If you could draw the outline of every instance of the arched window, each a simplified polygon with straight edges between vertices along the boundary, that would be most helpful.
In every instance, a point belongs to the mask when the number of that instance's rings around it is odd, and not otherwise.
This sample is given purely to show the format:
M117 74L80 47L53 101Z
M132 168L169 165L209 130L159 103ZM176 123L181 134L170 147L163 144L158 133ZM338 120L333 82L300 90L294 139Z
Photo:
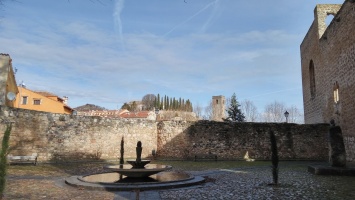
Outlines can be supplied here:
M333 89L334 103L338 103L339 101L339 86L337 80L334 84Z
M313 99L315 96L316 92L315 77L315 73L313 60L311 60L310 63L309 68L310 84L310 88L311 98Z

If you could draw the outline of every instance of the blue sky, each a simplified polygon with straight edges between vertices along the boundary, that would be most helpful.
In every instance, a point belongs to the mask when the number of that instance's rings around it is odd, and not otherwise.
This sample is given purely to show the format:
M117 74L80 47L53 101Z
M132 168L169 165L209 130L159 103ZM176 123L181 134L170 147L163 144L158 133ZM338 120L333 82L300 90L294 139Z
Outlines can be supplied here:
M192 103L206 106L213 96L222 95L229 97L235 92L239 101L252 100L261 113L266 105L275 101L283 102L288 106L294 105L303 110L300 56L299 47L313 20L313 10L317 4L341 4L344 0L298 0L294 1L284 0L168 0L50 0L19 0L17 1L6 1L0 10L0 53L10 53L13 60L13 66L18 69L16 77L18 83L23 81L30 90L42 90L69 97L69 106L75 107L90 103L112 109L120 108L124 102L139 100L146 94L159 94L179 98L190 99Z

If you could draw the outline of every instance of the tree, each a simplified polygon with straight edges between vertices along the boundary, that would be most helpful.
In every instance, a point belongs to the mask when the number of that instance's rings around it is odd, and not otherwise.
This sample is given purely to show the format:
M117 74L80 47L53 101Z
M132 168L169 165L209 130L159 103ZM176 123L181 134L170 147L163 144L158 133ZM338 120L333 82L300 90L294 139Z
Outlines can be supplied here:
M266 122L284 122L286 121L284 115L285 110L286 112L286 108L284 104L279 102L275 101L274 102L265 106L265 110L263 114L263 120Z
M152 110L154 108L155 104L154 105L156 98L157 97L153 94L146 94L142 99L142 103L144 108L142 109L147 110Z
M7 167L7 157L9 146L9 141L12 127L11 123L9 124L8 124L5 131L3 135L1 151L0 152L0 199L3 199L5 188L6 181Z
M270 131L269 134L270 134L271 150L272 166L273 184L276 185L278 184L278 165L279 161L277 145L277 141L275 135L273 131Z
M190 112L194 111L193 110L192 104L189 99L186 101L186 111Z
M244 122L245 117L240 108L239 109L240 105L238 101L237 100L236 95L234 92L231 98L230 103L230 104L227 110L228 117L223 121L231 121L240 122Z
M193 109L195 114L196 114L197 118L200 119L202 118L202 110L203 110L202 106L198 105L200 104L198 102L194 107Z
M203 119L206 120L212 120L213 114L213 105L212 100L210 100L208 105L204 108L204 112Z
M136 102L137 101L133 101L131 105L130 106L130 111L134 111L134 112L138 111L138 106Z
M159 109L161 110L165 110L164 109L165 104L164 106L164 100L162 96L161 98L160 105Z
M155 100L155 108L160 109L161 102L160 101L160 95L158 92L157 97Z
M291 123L304 123L304 118L302 113L301 112L296 106L292 105L292 106L287 108L287 110L289 113L288 122Z
M243 100L245 101L241 102L241 108L242 112L245 116L245 121L250 122L256 122L258 118L258 113L257 108L252 101L248 100Z
M121 109L124 109L131 110L131 108L129 104L125 103L121 106Z

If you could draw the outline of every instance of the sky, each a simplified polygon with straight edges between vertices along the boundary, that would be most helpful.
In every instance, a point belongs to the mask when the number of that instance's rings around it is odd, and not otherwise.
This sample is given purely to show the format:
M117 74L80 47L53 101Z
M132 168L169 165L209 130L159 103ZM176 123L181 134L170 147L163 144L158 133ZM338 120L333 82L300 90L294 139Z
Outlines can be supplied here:
M263 111L266 105L277 101L303 110L302 86L300 56L300 45L314 18L313 13L316 4L341 4L345 0L265 0L82 0L7 0L0 8L0 53L9 53L12 59L13 67L17 69L16 78L18 84L23 82L29 90L52 92L61 97L65 96L69 97L68 105L73 108L90 103L110 109L119 109L125 102L141 100L145 94L157 94L190 100L193 105L207 106L213 96L222 95L229 99L235 92L238 101L251 100L257 107L259 112Z

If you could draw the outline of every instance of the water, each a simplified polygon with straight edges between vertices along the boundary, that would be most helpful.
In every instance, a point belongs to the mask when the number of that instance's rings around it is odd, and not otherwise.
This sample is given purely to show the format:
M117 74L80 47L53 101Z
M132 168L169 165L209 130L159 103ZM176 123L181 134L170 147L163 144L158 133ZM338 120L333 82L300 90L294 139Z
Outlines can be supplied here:
M193 178L193 176L183 172L161 172L157 174L146 177L134 178L120 175L119 173L113 172L108 172L110 173L106 173L96 174L90 175L79 178L81 181L93 183L118 183L116 184L125 183L130 183L134 184L135 183L139 184L146 183L167 183L172 182L189 180Z

